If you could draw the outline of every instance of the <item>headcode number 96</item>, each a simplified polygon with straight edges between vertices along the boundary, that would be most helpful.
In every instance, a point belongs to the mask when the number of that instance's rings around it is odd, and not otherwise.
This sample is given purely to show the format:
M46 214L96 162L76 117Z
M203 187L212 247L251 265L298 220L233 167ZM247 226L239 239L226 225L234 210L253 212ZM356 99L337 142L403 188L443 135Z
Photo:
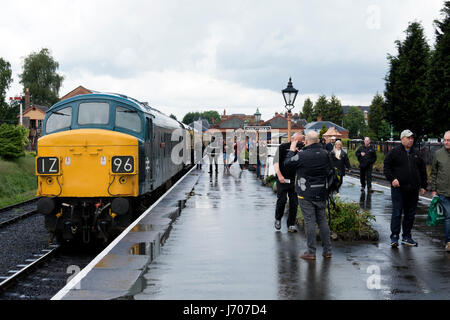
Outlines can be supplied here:
M116 156L112 157L112 172L115 173L132 173L134 170L134 160L132 156Z

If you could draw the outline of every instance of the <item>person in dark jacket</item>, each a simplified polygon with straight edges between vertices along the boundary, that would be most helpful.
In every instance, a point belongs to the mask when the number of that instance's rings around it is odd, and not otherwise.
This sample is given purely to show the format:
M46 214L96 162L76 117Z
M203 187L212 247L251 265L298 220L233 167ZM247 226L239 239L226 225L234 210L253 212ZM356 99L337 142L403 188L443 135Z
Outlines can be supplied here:
M278 148L273 161L274 168L276 176L277 200L275 214L275 230L281 230L281 220L284 214L285 206L287 201L287 197L289 197L289 210L287 222L288 232L297 232L295 225L295 221L297 213L297 209L298 205L297 196L295 192L295 170L287 170L284 163L289 150L291 143L283 143ZM301 144L304 136L300 133L295 133L291 139L292 143Z
M337 140L334 145L334 147L330 154L331 162L332 160L333 167L338 169L339 177L340 177L338 189L338 193L341 186L343 182L343 178L345 175L345 168L349 169L351 168L348 156L342 149L342 142L339 140Z
M330 138L330 142L325 145L325 149L329 152L332 152L334 148L335 140L336 142L336 137L334 136Z
M289 153L288 152L285 162L286 169L296 169L297 182L295 186L295 190L298 195L299 202L305 223L307 243L308 250L301 256L302 259L313 260L316 258L316 221L318 225L323 248L323 256L330 259L332 255L331 250L330 230L326 218L326 201L328 194L326 186L327 178L328 174L332 168L331 161L328 152L322 148L317 132L311 131L306 134L306 146L300 151L296 153L296 144L292 141Z
M394 148L388 153L384 161L384 173L387 179L391 184L391 196L393 207L391 221L391 247L398 247L399 243L399 235L402 227L402 244L410 246L416 246L419 244L412 239L411 232L414 222L419 193L423 195L427 186L427 176L425 162L413 146L414 140L413 133L409 130L404 130L401 134L401 145ZM402 212L403 214L403 223L402 220Z
M367 180L367 184L368 192L372 192L372 171L373 165L376 161L377 157L376 152L372 146L371 148L370 142L371 142L369 137L365 137L364 141L364 145L360 146L357 150L355 154L359 162L360 174L361 191L364 193Z

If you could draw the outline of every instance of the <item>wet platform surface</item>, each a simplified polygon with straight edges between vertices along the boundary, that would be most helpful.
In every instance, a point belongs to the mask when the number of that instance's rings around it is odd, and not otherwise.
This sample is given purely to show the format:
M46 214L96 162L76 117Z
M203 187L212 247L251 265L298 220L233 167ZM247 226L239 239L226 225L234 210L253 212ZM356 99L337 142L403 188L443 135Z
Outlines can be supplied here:
M428 201L420 201L413 236L420 246L411 248L402 246L394 250L389 245L391 201L389 189L374 185L375 193L361 196L358 179L345 177L341 192L341 198L357 202L375 215L377 220L373 225L380 235L379 243L333 241L333 259L322 258L319 244L316 261L304 261L298 257L306 250L305 232L287 233L285 216L282 221L282 230L277 232L273 227L276 196L270 188L263 186L256 178L254 172L244 171L238 176L234 176L219 169L219 174L207 174L208 166L203 166L203 170L181 214L172 225L172 230L159 255L140 276L139 285L129 293L136 300L155 299L385 299L450 299L450 255L444 252L442 226L428 228L425 224Z

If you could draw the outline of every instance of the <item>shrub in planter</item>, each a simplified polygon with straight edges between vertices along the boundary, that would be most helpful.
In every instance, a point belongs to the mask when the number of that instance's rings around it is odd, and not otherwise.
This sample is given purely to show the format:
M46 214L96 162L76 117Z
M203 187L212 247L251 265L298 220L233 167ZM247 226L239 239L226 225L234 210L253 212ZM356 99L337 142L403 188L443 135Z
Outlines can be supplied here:
M363 240L378 241L379 237L378 232L371 227L371 222L376 220L375 218L370 212L362 210L357 203L352 202L348 203L343 201L338 198L335 198L335 206L330 206L331 214L329 214L327 207L327 221L329 222L331 235L334 240L338 239L345 240ZM304 219L299 206L298 208L297 222L302 226L304 225ZM331 215L331 222L328 220Z

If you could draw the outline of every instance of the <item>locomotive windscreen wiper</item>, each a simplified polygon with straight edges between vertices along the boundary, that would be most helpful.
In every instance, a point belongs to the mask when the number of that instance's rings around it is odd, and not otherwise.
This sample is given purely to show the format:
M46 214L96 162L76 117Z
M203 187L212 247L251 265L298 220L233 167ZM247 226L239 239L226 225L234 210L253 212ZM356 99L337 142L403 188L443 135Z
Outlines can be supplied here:
M137 113L137 111L131 110L126 110L122 111L118 110L117 112L132 113Z
M71 114L66 114L59 112L55 111L51 112L54 114L66 116L71 116Z

